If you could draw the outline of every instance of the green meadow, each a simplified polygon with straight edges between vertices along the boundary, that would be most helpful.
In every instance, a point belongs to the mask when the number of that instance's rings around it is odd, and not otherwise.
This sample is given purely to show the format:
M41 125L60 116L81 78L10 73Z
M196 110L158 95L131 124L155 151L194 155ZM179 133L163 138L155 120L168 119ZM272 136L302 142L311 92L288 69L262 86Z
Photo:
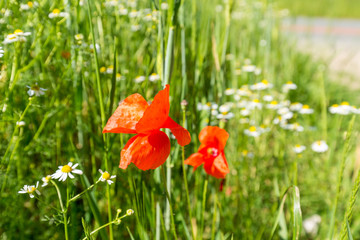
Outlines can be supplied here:
M359 124L357 120L360 104L358 93L336 82L325 62L314 61L309 55L299 53L281 30L280 23L287 13L281 4L270 1L195 0L191 1L134 0L106 1L69 0L59 1L40 0L31 2L2 0L0 4L0 182L0 239L204 239L360 239L359 203L357 197L360 185L358 143ZM104 127L117 108L132 94L139 94L150 104L167 83L170 87L170 117L189 132L192 142L182 147L169 130L164 130L171 140L157 141L156 146L161 150L166 141L170 141L171 147L166 161L155 169L141 170L133 162L125 169L119 167L121 153L136 131L103 133ZM205 168L206 163L195 169L183 162L200 148L199 134L205 126L218 126L229 134L224 150L227 172L224 178L213 177ZM147 156L146 146L137 145L138 151L132 161L158 161L157 148ZM137 132L140 137L153 132L155 120L144 123L152 132ZM118 113L131 116L134 104ZM148 116L156 120L163 113L154 111ZM217 155L217 146L207 153Z

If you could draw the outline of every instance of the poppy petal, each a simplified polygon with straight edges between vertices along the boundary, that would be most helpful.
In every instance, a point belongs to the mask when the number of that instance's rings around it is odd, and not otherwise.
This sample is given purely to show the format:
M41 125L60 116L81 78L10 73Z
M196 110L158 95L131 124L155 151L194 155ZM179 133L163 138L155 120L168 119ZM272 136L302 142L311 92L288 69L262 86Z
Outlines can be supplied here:
M204 165L204 168L207 173L217 178L225 178L226 174L227 174L230 172L228 166L224 153L223 152L217 156L213 161L206 161Z
M170 141L168 137L164 132L160 131L155 131L148 135L139 134L131 138L121 152L120 168L125 169L131 162L135 164L139 169L143 170L154 169L158 167L163 164L166 160L170 153Z
M202 145L217 146L217 147L220 151L223 150L229 137L229 134L224 129L214 126L206 126L208 127L203 128L200 133L199 135L199 139L202 144Z
M166 85L165 89L159 91L150 105L145 111L142 117L136 125L136 131L139 133L148 133L154 130L159 130L166 120L167 120L169 112L170 107L169 100L169 85Z
M161 127L162 128L169 128L176 138L179 145L184 146L190 143L191 141L190 133L184 128L180 125L175 122L172 118L168 117L165 122Z
M203 154L199 153L195 153L191 155L190 154L189 158L186 159L184 163L188 165L190 165L194 167L194 171L202 164L204 163L204 158Z
M103 133L111 132L112 133L136 133L135 127L143 115L146 110L149 106L145 99L141 95L136 93L131 95L123 100L113 114L109 119L106 125L103 130Z

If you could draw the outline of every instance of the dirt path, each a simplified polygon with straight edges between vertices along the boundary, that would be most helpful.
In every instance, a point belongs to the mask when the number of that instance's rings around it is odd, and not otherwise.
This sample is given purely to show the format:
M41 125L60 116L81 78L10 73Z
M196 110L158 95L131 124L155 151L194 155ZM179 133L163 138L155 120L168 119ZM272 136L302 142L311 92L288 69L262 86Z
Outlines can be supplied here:
M312 54L316 58L322 59L328 62L330 69L340 76L338 80L348 85L350 84L352 88L360 89L360 20L329 19L321 18L310 18L298 17L294 19L285 19L282 26L283 30L289 33L290 37L295 39L298 47L301 51Z

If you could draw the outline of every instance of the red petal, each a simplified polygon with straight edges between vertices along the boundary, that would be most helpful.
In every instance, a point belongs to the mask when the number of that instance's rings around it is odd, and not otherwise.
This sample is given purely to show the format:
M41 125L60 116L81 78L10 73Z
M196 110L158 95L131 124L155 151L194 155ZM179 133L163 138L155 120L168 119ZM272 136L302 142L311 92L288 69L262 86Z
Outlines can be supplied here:
M190 143L191 139L190 134L187 130L180 125L175 122L172 118L168 117L164 124L160 127L163 128L169 128L176 138L179 145L184 146Z
M156 131L148 135L139 134L131 138L121 152L120 168L126 169L130 162L134 163L139 169L143 170L154 169L158 167L164 163L170 153L170 140L164 132L160 131Z
M214 126L208 126L204 128L203 128L200 133L199 135L199 139L202 144L202 145L217 146L217 147L220 151L223 150L226 144L229 135L224 129Z
M159 130L166 120L168 116L170 107L169 100L169 85L166 85L165 89L158 92L159 93L155 96L153 101L144 113L143 117L140 120L136 125L136 131L139 133L148 133L152 131L153 130Z
M213 176L217 178L225 178L226 174L227 174L230 172L228 166L224 153L223 152L217 156L213 161L209 161L205 162L204 167L205 170L208 174Z
M143 115L145 111L149 106L145 99L141 95L136 93L136 94L131 95L126 98L120 103L118 107L114 113L109 119L106 125L103 130L103 133L109 132L116 133L136 133L135 127Z
M184 163L188 165L190 165L194 167L194 172L198 166L199 167L202 163L203 165L204 160L204 156L200 153L195 153L191 155L190 156L188 159L186 159Z

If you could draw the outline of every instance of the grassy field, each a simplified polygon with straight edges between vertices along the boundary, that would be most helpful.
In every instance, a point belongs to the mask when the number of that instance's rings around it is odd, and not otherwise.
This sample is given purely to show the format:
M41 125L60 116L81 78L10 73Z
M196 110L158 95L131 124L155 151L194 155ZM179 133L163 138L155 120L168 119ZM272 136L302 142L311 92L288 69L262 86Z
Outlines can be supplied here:
M289 9L291 15L298 16L320 17L343 18L360 18L360 1L344 0L321 0L313 1L307 0L299 1L279 0L275 0L275 1L279 7Z
M244 239L347 239L348 235L357 240L360 236L359 206L356 198L360 183L359 160L356 154L359 124L355 119L360 103L357 92L332 82L325 63L315 62L309 56L298 53L281 33L279 24L285 13L274 4L250 1L134 1L43 1L29 2L1 1L0 88L0 187L0 239ZM171 147L169 157L163 165L153 170L142 171L132 163L125 169L119 169L120 153L133 134L102 133L104 126L121 101L132 94L138 93L150 102L166 84L170 85L170 117L190 131L191 143L182 148L169 132ZM197 170L182 163L201 146L197 135L208 125L221 127L230 134L224 150L230 171L223 180L207 174L201 165ZM74 174L62 182L55 178L69 172ZM156 119L162 112L156 112L151 116ZM126 108L121 114L132 114ZM160 148L167 140L157 142Z

